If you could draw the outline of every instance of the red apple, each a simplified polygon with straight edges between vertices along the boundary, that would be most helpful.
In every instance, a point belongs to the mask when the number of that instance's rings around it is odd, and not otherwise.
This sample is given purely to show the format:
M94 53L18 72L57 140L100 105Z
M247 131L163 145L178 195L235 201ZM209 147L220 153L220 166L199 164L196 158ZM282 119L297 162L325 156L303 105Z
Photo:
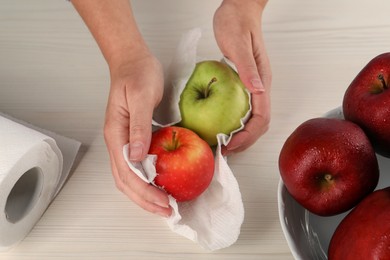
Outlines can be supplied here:
M209 145L191 130L180 127L172 127L161 128L153 133L149 153L157 155L156 166L157 175L154 181L156 185L162 187L166 192L170 194L178 201L186 201L194 199L206 190L212 180L214 172L214 155Z
M286 140L281 150L279 158L279 168L282 179L287 189L294 199L305 208L315 214L323 216L335 215L349 210L368 194L373 191L378 182L379 170L377 158L372 146L362 129L354 123L345 120L332 118L315 118L302 123Z
M369 195L362 201L341 221L333 235L328 250L328 260L345 260L368 259L390 259L390 186L384 189L376 191Z
M360 126L366 133L373 143L375 148L382 154L388 156L390 155L390 68L390 53L384 53L371 60L360 72L350 84L345 93L343 101L343 112L346 119L354 122Z

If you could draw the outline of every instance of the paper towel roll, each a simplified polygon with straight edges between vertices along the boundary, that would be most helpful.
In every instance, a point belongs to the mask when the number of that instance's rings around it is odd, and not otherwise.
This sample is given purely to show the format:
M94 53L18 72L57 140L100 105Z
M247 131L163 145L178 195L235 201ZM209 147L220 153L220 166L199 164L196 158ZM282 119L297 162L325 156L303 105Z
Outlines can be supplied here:
M64 178L62 174L63 162L63 156L54 139L37 131L15 122L0 115L0 250L4 250L9 248L24 238L30 231L43 214L63 183Z

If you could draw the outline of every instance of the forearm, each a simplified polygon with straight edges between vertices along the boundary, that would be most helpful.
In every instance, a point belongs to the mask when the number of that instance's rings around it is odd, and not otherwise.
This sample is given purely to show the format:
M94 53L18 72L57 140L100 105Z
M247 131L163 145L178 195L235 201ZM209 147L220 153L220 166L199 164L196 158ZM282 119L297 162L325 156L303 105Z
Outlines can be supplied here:
M136 54L148 52L147 47L137 26L130 5L129 0L72 0L73 5L80 15L91 32L103 54L110 68L117 66Z

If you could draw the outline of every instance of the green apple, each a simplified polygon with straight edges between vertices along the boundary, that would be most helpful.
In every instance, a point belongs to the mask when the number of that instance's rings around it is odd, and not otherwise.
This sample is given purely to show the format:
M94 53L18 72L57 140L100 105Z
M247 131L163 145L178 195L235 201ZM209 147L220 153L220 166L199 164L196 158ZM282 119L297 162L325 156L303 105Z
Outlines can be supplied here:
M229 135L233 131L239 128L241 125L240 119L244 117L249 109L249 94L236 72L228 65L218 61L208 60L197 63L193 72L180 96L179 106L182 119L180 123L181 126L190 129L195 132L211 146L217 145L217 140L216 135L220 133Z

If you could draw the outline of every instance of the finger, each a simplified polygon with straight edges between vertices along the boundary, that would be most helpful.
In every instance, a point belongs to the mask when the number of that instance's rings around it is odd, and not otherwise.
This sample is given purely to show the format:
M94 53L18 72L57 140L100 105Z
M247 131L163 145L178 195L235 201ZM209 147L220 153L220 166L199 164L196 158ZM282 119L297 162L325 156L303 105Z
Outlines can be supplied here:
M227 146L222 148L222 153L225 155L231 154L233 152L238 152L242 151L246 149L250 146L255 143L258 138L268 131L270 120L270 99L268 93L263 93L259 94L252 94L252 114L250 118L243 129L234 135Z
M228 155L235 152L240 152L245 150L255 143L260 136L267 132L268 128L268 124L263 124L258 117L253 117L248 122L244 129L234 135L227 146L222 148L222 155Z
M152 132L152 118L154 109L160 101L162 97L162 93L160 93L163 88L162 74L158 77L155 75L144 75L135 81L138 82L130 88L126 88L126 94L127 106L130 117L129 118L129 159L132 161L140 161L145 158L149 149ZM156 73L160 72L158 69Z
M268 94L269 96L272 80L272 74L270 62L264 44L261 44L261 45L254 47L254 53L255 61L257 65L258 71L259 74L265 90Z
M240 152L245 150L255 143L260 136L267 132L269 126L266 124L264 124L260 127L258 126L262 124L257 117L252 117L252 118L245 127L245 128L233 136L228 145L222 149L222 155L228 155L235 152Z
M256 44L257 41L253 43L253 52L252 57L254 57L255 65L266 92L252 93L251 100L252 105L251 118L246 124L243 130L233 136L227 147L222 148L222 152L227 155L233 152L239 152L244 150L256 142L259 137L269 130L270 118L270 90L272 78L270 63L263 44ZM240 75L243 79L245 76Z
M117 159L113 152L110 152L111 164L112 171L117 188L134 202L138 205L145 210L150 212L165 217L171 216L172 210L169 205L169 200L166 193L159 189L143 181L139 177L129 170L127 164L125 168L124 165L116 166L122 164L121 159ZM117 169L123 168L123 169L119 170Z
M121 112L114 113L113 110L117 111L121 109L118 108L114 109L111 106L107 111L106 121L104 131L104 135L111 161L111 165L114 178L117 187L138 205L147 210L154 213L158 213L161 215L170 215L171 210L168 206L169 200L166 193L157 188L146 183L131 171L123 157L123 146L128 143L128 123L128 119L125 113L119 113Z
M151 97L144 97L136 96L131 98L132 102L128 102L128 108L130 116L129 121L129 159L132 161L139 161L143 160L146 156L149 149L151 139L152 127L152 120L154 105L149 101ZM130 97L127 98L130 100Z
M252 46L251 42L248 42L248 47L236 49L232 51L230 57L228 57L235 65L240 78L243 83L251 93L261 93L265 91L265 88L259 74L257 65L252 50Z

